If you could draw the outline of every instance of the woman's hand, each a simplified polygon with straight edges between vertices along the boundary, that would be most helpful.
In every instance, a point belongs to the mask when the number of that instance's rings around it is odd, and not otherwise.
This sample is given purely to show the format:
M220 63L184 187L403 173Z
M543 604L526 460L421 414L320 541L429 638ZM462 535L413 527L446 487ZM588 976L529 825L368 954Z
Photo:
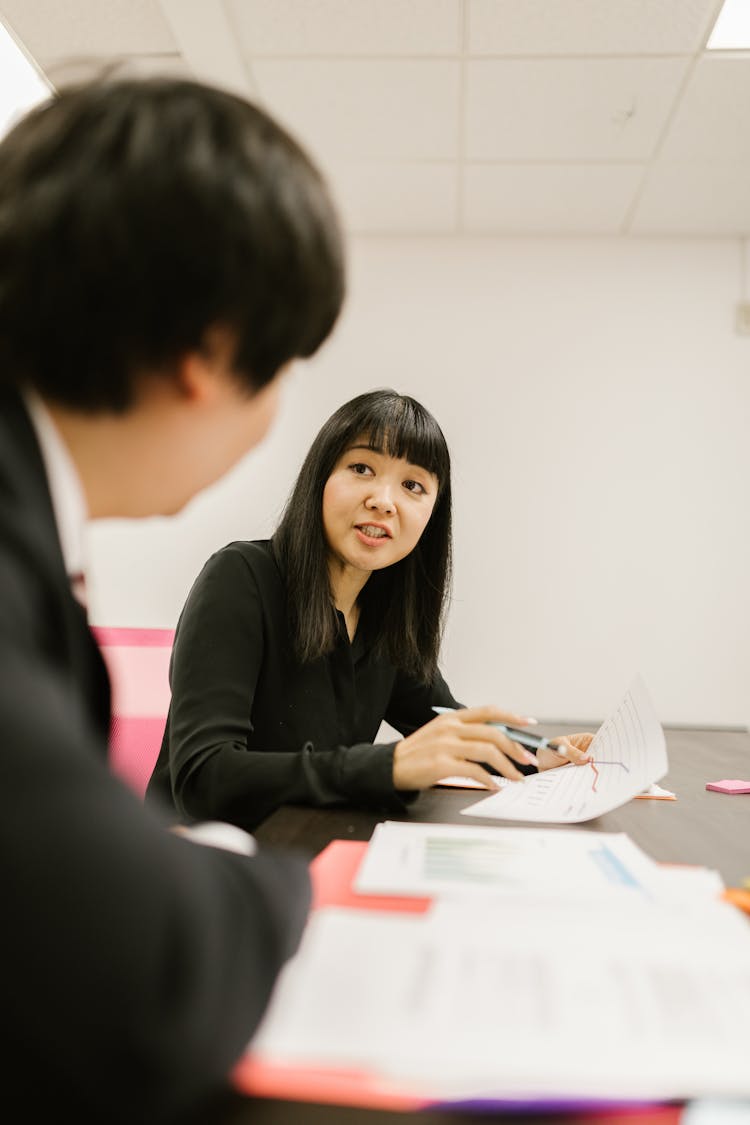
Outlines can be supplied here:
M394 750L393 773L395 789L410 790L427 788L447 777L458 775L474 779L489 789L499 788L492 774L482 767L482 763L492 766L498 773L512 780L520 780L524 775L517 770L514 763L535 764L536 758L520 745L512 741L491 723L505 723L515 726L526 726L529 719L488 706L458 709L438 716L398 743ZM554 766L566 760L553 753Z
M580 733L571 735L556 737L554 740L565 753L559 754L546 747L539 750L536 756L537 765L540 772L570 763L580 765L588 763L590 759L588 752L589 746L595 736L591 733Z

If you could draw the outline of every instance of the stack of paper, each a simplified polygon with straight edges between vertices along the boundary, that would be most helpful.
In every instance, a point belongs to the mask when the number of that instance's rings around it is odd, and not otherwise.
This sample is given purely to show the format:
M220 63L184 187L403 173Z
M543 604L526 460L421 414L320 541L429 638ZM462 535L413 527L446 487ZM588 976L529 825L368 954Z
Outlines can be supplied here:
M595 904L612 895L662 902L693 899L698 893L717 899L724 887L718 873L701 868L669 868L655 862L624 833L604 833L574 829L548 829L393 822L377 824L352 888L361 894L488 899L502 897L587 901Z
M694 906L610 900L605 909L590 905L525 901L520 905L447 906L423 917L329 908L314 914L297 955L284 971L267 1016L251 1048L268 1063L366 1071L413 1089L420 1086L434 1098L499 1098L550 1095L687 1099L705 1095L750 1096L747 1054L750 1041L750 934L739 912L707 899Z

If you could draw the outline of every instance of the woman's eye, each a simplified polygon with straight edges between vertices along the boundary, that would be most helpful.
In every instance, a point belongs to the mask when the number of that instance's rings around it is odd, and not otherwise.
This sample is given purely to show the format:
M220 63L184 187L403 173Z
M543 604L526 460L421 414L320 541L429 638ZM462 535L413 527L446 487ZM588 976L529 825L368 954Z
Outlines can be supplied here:
M371 472L370 467L363 463L355 463L349 466L350 468L355 474L364 476Z
M422 484L413 480L404 481L404 487L408 490L417 494L424 494L426 491Z

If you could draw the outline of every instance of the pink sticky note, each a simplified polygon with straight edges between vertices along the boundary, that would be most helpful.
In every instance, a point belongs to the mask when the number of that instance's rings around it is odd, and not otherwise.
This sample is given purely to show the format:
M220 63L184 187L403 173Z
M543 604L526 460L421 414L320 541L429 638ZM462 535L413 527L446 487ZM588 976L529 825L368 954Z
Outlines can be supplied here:
M735 794L750 794L750 781L737 779L726 779L718 781L706 783L706 789L724 793Z

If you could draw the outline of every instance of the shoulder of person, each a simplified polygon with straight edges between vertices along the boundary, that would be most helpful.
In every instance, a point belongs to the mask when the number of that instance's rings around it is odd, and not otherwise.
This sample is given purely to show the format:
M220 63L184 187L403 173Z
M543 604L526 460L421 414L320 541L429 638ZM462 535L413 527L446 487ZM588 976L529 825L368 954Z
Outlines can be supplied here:
M205 564L204 571L210 573L249 572L262 586L283 581L271 539L260 539L258 540L237 540L231 541L212 554Z

